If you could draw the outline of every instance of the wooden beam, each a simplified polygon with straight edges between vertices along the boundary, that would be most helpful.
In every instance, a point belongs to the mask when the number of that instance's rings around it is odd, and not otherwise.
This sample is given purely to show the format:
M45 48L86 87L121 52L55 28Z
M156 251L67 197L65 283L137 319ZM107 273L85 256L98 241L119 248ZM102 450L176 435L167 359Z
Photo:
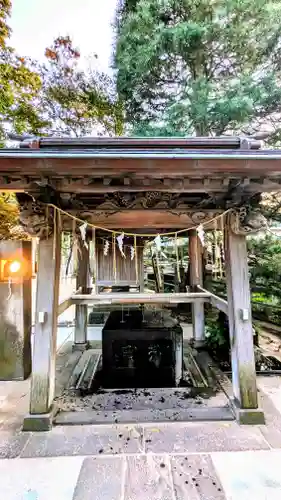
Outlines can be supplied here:
M124 185L119 185L115 183L116 179L112 178L110 183L106 184L107 189L105 189L105 182L102 183L92 177L92 182L85 186L82 180L72 181L68 183L61 181L56 183L56 188L62 192L85 193L97 193L132 192L153 191L176 193L227 193L230 180L230 178L218 177L214 178L201 176L202 178L193 179L192 177L170 178L158 179L153 177L153 172L150 177L145 179L139 179L137 175L132 179L124 178ZM280 190L280 183L276 180L264 179L266 180L258 182L257 179L244 178L241 176L233 179L242 181L243 190L247 193L266 192L270 192L276 190Z
M198 291L201 292L210 293L210 295L209 300L213 307L214 307L228 315L228 305L227 301L212 293L200 286L197 286Z
M113 229L121 229L142 228L142 233L146 233L146 228L151 228L162 229L167 227L176 229L193 227L199 223L199 216L202 223L202 216L205 212L205 223L212 218L221 214L223 210L191 210L175 209L175 211L158 209L154 210L142 209L120 210L109 210L100 208L100 210L68 210L69 213L98 226ZM71 228L71 221L63 218L64 222Z
M106 293L93 295L79 294L72 296L73 303L93 305L98 304L167 304L190 303L197 301L201 302L208 301L210 296L208 292L201 292L197 293L157 293L153 294L143 293Z
M223 299L215 295L213 295L210 297L210 301L213 307L215 307L219 310L223 312L227 315L228 315L228 302Z
M30 414L45 414L49 412L53 403L55 384L55 371L56 343L58 308L61 249L61 234L60 219L56 215L55 234L47 239L39 242L39 251L37 283L34 347L30 399Z
M281 186L281 176L277 177L267 178L248 177L246 178L242 175L234 175L221 173L213 177L209 175L202 174L200 178L195 178L191 175L187 177L173 171L173 177L161 179L161 174L151 171L144 179L143 174L135 173L133 177L123 177L123 174L118 172L106 177L101 181L102 172L91 171L85 174L83 179L80 173L76 175L79 179L72 178L68 175L48 174L52 187L62 193L99 194L121 192L131 192L154 191L174 193L227 193L229 184L233 180L240 181L243 188L243 192L252 194L253 193L279 191ZM14 173L10 172L4 177L0 178L0 191L8 192L12 191L19 192L27 191L36 194L36 183L42 179L34 172L29 176L16 177ZM123 178L123 186L118 181Z
M131 158L126 157L122 158L102 157L59 158L49 157L45 158L27 157L1 157L0 164L0 174L10 176L19 174L30 176L53 176L55 172L57 176L93 176L93 171L96 177L133 175L137 172L139 176L150 177L168 177L172 175L182 177L193 175L196 170L202 177L214 175L219 176L225 176L233 174L244 177L246 172L251 177L264 175L264 171L269 176L281 176L281 158L276 157L272 158L261 152L258 158L240 158L231 153L226 159L219 152L218 157L210 158L182 158L178 157L170 158L151 158L147 157Z
M60 303L58 307L58 316L64 313L67 309L73 305L72 296L72 295L70 296L61 302ZM82 292L82 288L80 287L76 290L75 294L81 294Z
M73 305L72 296L70 296L70 297L61 302L58 307L58 316L64 313L67 309Z

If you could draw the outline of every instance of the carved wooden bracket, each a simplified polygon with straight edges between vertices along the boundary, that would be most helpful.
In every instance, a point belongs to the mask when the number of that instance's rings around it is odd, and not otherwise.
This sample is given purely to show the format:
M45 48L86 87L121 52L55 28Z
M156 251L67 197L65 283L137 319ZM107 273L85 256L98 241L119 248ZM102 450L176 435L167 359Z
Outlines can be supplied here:
M237 209L231 211L229 215L229 222L231 230L235 234L242 235L246 235L257 232L267 227L267 221L265 217L261 213L259 210L244 206Z
M37 237L41 239L45 239L50 236L53 232L54 228L54 211L47 208L44 204L37 202L31 200L20 205L20 223L26 233L33 237Z

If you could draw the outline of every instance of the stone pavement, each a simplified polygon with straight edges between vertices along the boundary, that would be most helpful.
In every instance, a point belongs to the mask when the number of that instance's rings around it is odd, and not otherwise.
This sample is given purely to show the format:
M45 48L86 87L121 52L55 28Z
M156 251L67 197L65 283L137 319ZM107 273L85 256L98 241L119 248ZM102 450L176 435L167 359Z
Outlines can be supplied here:
M281 499L281 482L280 477L281 451L250 451L244 452L175 455L161 454L91 457L57 457L5 460L0 461L1 498L7 500L148 500L277 500Z
M175 423L139 426L120 425L110 426L82 426L56 427L49 433L23 433L11 434L7 431L0 433L0 463L1 499L12 500L178 500L276 500L281 498L281 438L272 428L239 426L235 422Z
M56 426L48 433L20 433L19 420L13 419L11 428L0 420L0 499L7 500L264 500L281 500L281 414L276 406L281 393L280 379L275 377L259 379L260 397L266 416L266 426L240 426L235 422L201 422L134 425L112 425ZM27 384L18 394L23 402ZM10 399L11 408L15 410L15 400ZM24 404L20 403L20 411L24 411ZM3 402L2 409L7 408Z

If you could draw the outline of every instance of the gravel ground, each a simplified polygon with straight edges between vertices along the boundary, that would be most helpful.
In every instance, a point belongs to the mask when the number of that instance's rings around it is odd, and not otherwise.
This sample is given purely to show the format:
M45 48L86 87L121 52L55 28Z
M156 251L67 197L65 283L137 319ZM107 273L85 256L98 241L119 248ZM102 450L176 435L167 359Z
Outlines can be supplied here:
M202 406L220 406L224 400L227 404L226 398L220 393L216 394L207 389L204 393L196 393L196 389L184 387L185 388L163 388L151 389L123 390L101 390L93 395L81 396L73 391L66 391L56 400L60 411L76 411L93 410L99 412L112 412L122 410L131 410L135 411L148 410L187 409Z

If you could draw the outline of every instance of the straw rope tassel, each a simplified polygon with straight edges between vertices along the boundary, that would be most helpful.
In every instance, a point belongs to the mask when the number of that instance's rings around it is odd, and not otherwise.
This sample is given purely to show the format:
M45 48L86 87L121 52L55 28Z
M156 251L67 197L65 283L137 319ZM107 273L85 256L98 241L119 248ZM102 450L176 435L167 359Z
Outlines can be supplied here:
M217 220L215 220L214 223L214 249L215 267L215 273L214 278L217 279L218 269L218 258L217 247L218 243L217 234Z
M220 219L221 233L220 250L220 277L222 280L223 276L223 264L224 246L224 220L223 215Z
M96 259L96 234L95 227L92 232L92 243L93 261L93 270L92 268L93 280L95 284L96 282L96 274L97 270Z
M47 205L46 208L46 220L47 230L47 234L46 238L48 241L49 237L49 215L50 217L49 210L49 205Z
M138 284L139 280L138 264L138 259L137 242L137 238L135 234L134 236L134 242L135 258L135 267L136 281Z
M76 273L77 269L77 257L78 253L76 235L76 220L74 219L72 219L72 234L73 256L73 270L74 274Z
M57 210L55 207L54 212L54 218L53 216L54 224L53 242L53 261L55 258L56 249L57 239Z
M179 255L178 248L178 242L177 233L175 233L175 243L176 259L176 265L178 281L180 284L181 279L180 274Z
M117 272L116 255L116 235L114 232L112 235L113 254L113 270L115 284L117 281Z

